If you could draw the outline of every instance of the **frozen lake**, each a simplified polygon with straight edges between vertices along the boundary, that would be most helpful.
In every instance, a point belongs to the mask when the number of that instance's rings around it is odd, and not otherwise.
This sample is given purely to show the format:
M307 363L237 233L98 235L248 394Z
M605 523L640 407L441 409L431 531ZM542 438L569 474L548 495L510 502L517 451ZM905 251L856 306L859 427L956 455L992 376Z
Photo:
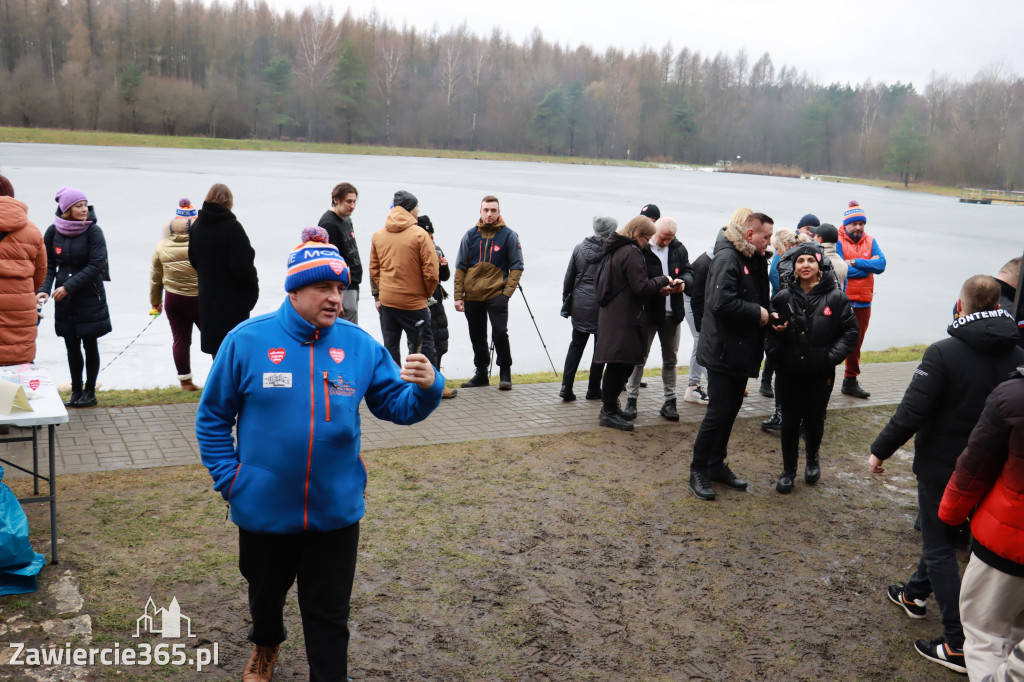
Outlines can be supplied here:
M680 222L679 236L693 257L708 247L735 207L743 205L774 217L777 227L793 227L805 212L837 225L850 198L860 201L868 217L867 230L874 235L889 261L886 273L876 279L876 298L866 345L869 350L941 339L962 281L973 274L994 272L1024 248L1022 208L960 204L953 198L811 181L693 171L443 159L260 152L0 144L0 171L12 180L18 198L29 205L30 217L43 232L52 221L55 191L63 184L81 188L93 204L107 240L112 281L107 286L114 332L100 338L101 368L130 343L149 322L148 282L152 252L180 197L187 196L199 207L211 183L224 182L234 191L235 211L255 248L262 291L254 315L275 310L284 297L285 260L304 226L314 225L329 205L330 188L344 179L356 185L361 195L353 219L364 265L369 261L370 235L382 226L395 189L411 190L434 222L437 241L453 263L461 236L477 221L480 198L489 193L500 197L504 220L521 236L525 261L523 289L559 373L570 338L570 323L559 316L561 283L573 246L590 234L593 215L612 215L623 224L649 201ZM176 386L169 328L163 315L99 377L104 388ZM551 367L520 294L510 306L510 332L515 371L535 371ZM448 300L451 346L442 363L448 376L469 376L473 371L466 324ZM69 380L64 343L53 334L52 302L40 329L37 362L48 366L56 382ZM365 279L360 300L360 322L379 339L381 331ZM197 384L203 382L211 364L194 339L192 357ZM692 345L684 331L679 361L685 365ZM649 366L660 364L660 354L655 348Z

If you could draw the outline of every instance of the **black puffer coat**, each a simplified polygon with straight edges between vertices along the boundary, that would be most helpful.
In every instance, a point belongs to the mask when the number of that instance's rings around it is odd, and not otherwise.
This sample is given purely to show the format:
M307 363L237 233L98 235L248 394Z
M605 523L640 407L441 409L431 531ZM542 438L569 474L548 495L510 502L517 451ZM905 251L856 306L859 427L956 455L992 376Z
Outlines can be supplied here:
M205 201L190 229L189 258L198 275L198 300L202 351L215 355L227 333L239 323L247 319L258 299L259 292L257 272L254 263L255 253L243 228L231 211L221 204Z
M766 353L773 361L778 372L811 376L832 375L836 365L843 361L856 346L859 329L853 309L846 295L838 289L835 278L827 273L807 294L798 284L790 283L789 288L782 288L771 301L771 310L790 320L786 329L779 333L769 329L765 342Z
M572 295L571 318L573 329L590 334L596 334L598 327L598 312L599 308L596 298L595 287L598 265L604 256L603 246L606 238L592 234L574 248L563 282L562 299L563 303L570 294Z
M729 239L729 231L716 244L705 291L705 305L698 347L698 361L708 369L730 374L757 377L762 359L765 328L760 326L762 306L767 310L770 304L768 275L766 258L756 252L752 244L735 235L736 243Z
M432 297L436 301L428 306L431 316L431 324L435 353L439 357L447 353L449 342L448 318L442 301L449 296L439 282ZM439 281L448 281L450 277L450 265L439 265ZM445 257L441 248L435 244L435 249L439 261Z
M883 460L888 458L916 433L913 471L919 479L945 484L954 470L957 458L965 447L990 392L1024 361L1024 351L1016 346L1018 334L1013 316L1002 310L975 313L958 318L948 328L949 337L928 346L894 415L872 444L871 453Z
M607 260L601 267L599 279L595 284L595 291L601 291L605 277L610 278L611 292L617 292L611 302L599 308L599 321L593 363L619 363L638 364L642 362L647 348L647 326L644 301L669 283L669 277L662 275L652 278L648 277L643 255L636 241L614 232L603 245Z
M703 318L705 306L705 300L706 286L712 260L711 253L703 252L692 262L693 278L693 287L687 286L684 292L690 296L691 310L695 327L699 334L702 329Z
M98 225L93 207L89 206L88 220L93 224L81 234L71 237L62 235L53 224L45 231L44 240L47 256L47 276L37 292L50 294L52 290L63 286L68 294L63 300L54 302L54 318L56 335L63 337L96 338L109 333L112 329L103 281L103 276L107 266L107 251L103 233Z

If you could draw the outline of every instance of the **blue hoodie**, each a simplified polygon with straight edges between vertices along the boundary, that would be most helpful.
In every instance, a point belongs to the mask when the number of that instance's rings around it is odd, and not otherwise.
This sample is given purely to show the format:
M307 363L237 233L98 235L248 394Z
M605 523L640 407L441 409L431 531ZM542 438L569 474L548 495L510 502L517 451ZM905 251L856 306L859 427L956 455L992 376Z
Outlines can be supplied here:
M225 338L209 374L197 412L196 430L202 461L211 473L215 489L229 502L232 521L247 531L265 533L296 533L304 531L328 531L347 527L363 518L367 474L361 458L359 403L364 399L373 416L399 424L411 424L425 419L439 404L445 379L437 372L433 386L425 390L400 378L399 369L385 348L359 327L340 319L330 328L318 329L304 320L286 298L277 311L238 324ZM232 432L236 416L238 437L236 445Z

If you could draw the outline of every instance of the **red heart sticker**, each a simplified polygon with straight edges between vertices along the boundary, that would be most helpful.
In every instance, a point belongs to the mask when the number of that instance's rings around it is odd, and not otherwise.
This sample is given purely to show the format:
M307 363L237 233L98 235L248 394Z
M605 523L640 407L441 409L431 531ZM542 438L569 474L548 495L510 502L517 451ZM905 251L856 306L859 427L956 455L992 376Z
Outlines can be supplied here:
M340 261L336 260L331 260L329 264L331 269L335 274L339 274L343 271L343 267Z
M55 250L56 254L61 254L62 250L62 247L55 247Z
M744 265L743 270L745 275L749 275L750 273L748 267Z
M823 311L824 316L831 316L832 312L830 308L826 306Z
M281 348L275 349L268 349L268 358L275 364L280 364L285 357L286 353L285 349Z
M30 389L34 391L37 390L40 385L40 380L38 379L32 379L29 381L29 385Z
M499 246L498 245L494 245L492 250L496 252L501 250Z
M329 353L331 357L336 363L341 363L344 359L345 355L344 350L335 348L330 348Z

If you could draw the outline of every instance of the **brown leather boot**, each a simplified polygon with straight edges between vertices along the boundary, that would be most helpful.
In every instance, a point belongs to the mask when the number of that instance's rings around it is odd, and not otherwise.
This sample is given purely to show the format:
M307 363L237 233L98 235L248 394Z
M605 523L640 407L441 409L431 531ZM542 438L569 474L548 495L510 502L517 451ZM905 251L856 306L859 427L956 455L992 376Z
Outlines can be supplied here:
M243 682L270 682L279 652L280 645L273 647L266 647L255 645L249 662L246 667L242 678Z
M190 378L188 379L184 379L180 381L182 391L198 391L201 389L194 384Z

